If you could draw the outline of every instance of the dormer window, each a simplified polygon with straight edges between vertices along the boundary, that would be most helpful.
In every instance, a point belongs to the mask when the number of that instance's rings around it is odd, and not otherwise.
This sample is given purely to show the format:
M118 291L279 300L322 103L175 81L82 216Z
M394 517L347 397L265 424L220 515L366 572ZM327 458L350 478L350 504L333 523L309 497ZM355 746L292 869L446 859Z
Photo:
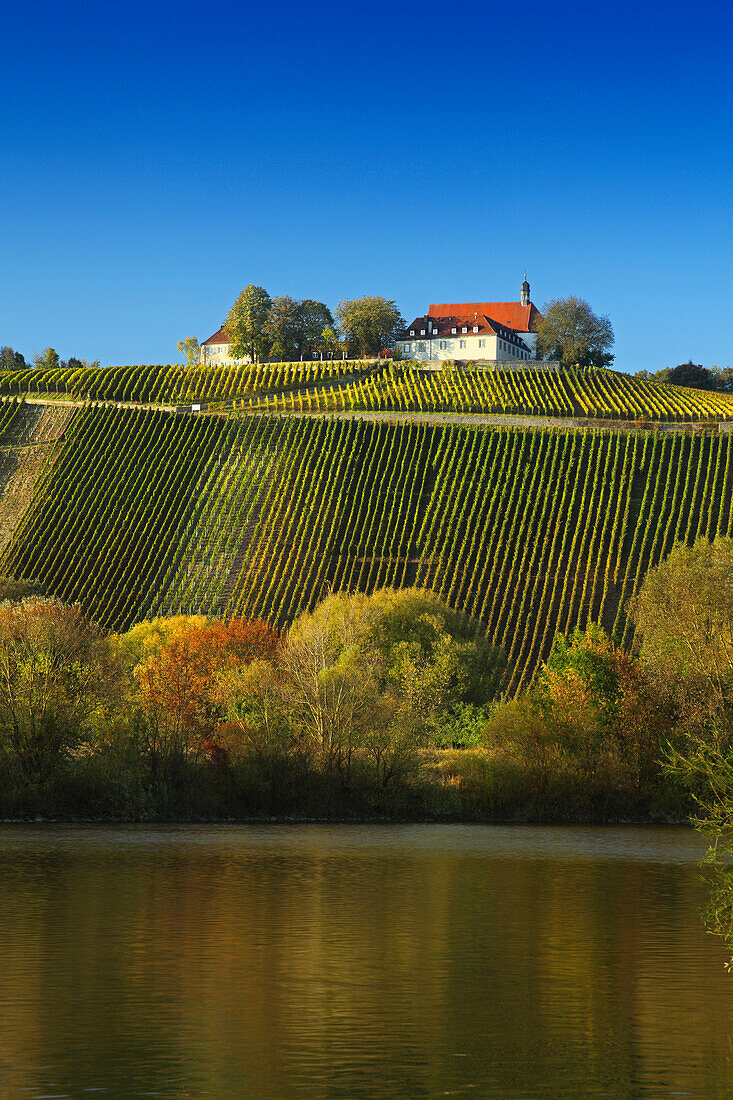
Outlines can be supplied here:
M421 329L421 333L420 331L421 336L425 336L426 335L426 331L425 329Z
M467 327L465 326L462 327L462 332L465 333L467 332Z
M413 337L415 336L415 330L410 330L410 336Z
M476 333L478 333L479 329L478 325L473 327L473 332Z
M451 332L452 334L456 334L457 330L454 326L452 329L451 327Z

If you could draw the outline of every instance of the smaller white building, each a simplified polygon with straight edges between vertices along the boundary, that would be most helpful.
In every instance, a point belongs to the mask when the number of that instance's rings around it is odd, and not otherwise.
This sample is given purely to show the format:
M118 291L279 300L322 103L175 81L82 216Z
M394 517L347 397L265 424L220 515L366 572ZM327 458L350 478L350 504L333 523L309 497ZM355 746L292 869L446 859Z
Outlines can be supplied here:
M200 345L200 363L202 367L224 366L233 367L243 363L251 362L250 356L235 361L230 354L231 342L223 324L220 329Z

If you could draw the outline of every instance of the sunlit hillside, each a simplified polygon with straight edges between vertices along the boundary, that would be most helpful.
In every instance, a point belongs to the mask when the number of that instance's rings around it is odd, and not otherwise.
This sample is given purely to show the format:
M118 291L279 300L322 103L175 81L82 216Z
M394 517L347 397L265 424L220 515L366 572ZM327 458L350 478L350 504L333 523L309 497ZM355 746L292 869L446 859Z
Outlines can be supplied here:
M427 585L484 621L489 637L507 648L515 672L513 688L527 681L557 632L596 619L629 641L623 608L650 563L656 563L676 540L731 532L732 471L730 435L579 429L533 429L377 422L323 417L204 417L110 407L80 407L56 443L0 562L0 572L38 579L63 600L78 601L106 628L123 628L147 616L180 611L239 612L283 625L331 589L372 590L385 585ZM3 406L11 424L18 406Z

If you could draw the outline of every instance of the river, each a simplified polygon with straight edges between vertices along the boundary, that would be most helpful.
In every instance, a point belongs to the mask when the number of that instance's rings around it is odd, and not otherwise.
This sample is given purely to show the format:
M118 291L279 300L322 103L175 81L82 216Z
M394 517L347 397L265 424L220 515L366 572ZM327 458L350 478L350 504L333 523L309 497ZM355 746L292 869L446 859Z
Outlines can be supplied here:
M688 829L441 826L0 826L0 1097L140 1097L365 1098L470 1098L667 1097L733 1097L733 981L720 940L706 934L698 913L706 897L698 862L704 843Z

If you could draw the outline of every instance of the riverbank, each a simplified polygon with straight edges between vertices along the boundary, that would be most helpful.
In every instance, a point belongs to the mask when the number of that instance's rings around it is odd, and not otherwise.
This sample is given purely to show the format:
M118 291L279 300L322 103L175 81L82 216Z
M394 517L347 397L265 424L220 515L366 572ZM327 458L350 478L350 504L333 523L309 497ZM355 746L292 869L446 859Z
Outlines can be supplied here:
M317 824L471 823L490 824L683 824L689 820L691 807L687 793L662 776L642 787L631 788L614 777L573 770L538 771L525 761L508 769L506 761L481 750L448 750L417 753L387 784L365 758L351 760L348 771L316 752L291 753L261 752L218 763L209 760L191 761L165 780L154 779L140 762L94 755L67 762L54 776L32 782L5 769L0 781L0 819L6 823Z

